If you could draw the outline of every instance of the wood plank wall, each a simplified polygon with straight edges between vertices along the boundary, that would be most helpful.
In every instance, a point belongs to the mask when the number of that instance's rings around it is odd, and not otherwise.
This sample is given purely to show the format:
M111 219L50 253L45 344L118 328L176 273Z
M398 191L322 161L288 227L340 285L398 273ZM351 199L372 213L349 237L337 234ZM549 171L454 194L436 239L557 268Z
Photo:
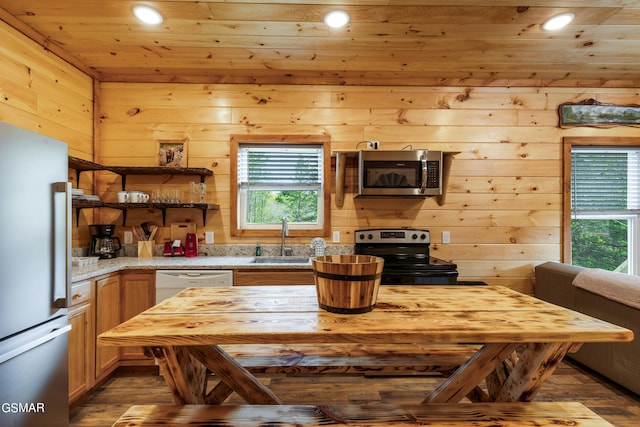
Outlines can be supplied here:
M66 142L71 155L92 160L94 143L93 132L93 82L92 78L49 52L41 46L0 20L0 120ZM73 246L77 246L88 240L88 229L73 227ZM89 192L93 192L93 182L88 174L82 181L81 186ZM69 178L75 188L75 173L70 172ZM26 170L23 179L29 175ZM87 217L84 221L92 221Z
M215 231L216 244L255 243L229 235L229 135L243 133L330 134L334 150L363 148L359 141L379 140L383 149L422 148L460 152L454 162L445 206L438 206L434 200L354 200L356 169L351 165L347 172L345 205L338 209L332 201L332 227L341 234L341 242L351 244L355 229L374 227L423 227L431 230L433 256L457 262L462 279L505 285L528 293L532 290L533 266L547 260L561 260L562 189L561 142L564 136L616 137L639 136L638 128L622 127L606 129L582 128L558 129L556 106L589 98L616 104L640 103L639 89L513 88L285 86L102 83L96 96L100 104L95 160L107 164L130 165L156 165L158 140L188 140L188 166L211 168L216 175L207 179L208 201L221 205L219 212L210 212L205 227L199 211L169 211L166 222L196 221L200 238L207 231ZM89 159L94 158L93 123L93 82L90 77L50 53L4 23L0 21L0 120L68 142L71 155ZM129 177L129 188L151 192L160 187L186 189L191 177ZM87 245L87 224L97 222L123 223L118 211L102 210L94 214L82 213L79 227L74 228L74 246ZM107 202L120 186L120 180L109 174L97 174L97 191ZM157 211L130 212L127 226L149 220L162 223ZM81 186L92 192L91 174L83 175ZM442 230L451 232L451 245L441 244ZM164 227L158 240L169 238ZM306 244L308 239L293 239L293 243ZM276 236L262 243L278 243Z
M170 84L132 84L102 83L101 88L101 140L97 148L98 160L107 164L156 165L158 140L188 140L188 166L212 168L215 176L207 180L209 201L221 205L220 212L211 212L204 228L198 212L169 212L166 222L196 221L200 239L206 231L215 231L216 244L255 243L251 240L229 236L229 142L230 134L249 133L280 134L327 134L331 136L333 150L364 148L360 141L378 140L382 149L422 148L459 152L454 161L445 204L439 207L434 199L419 200L355 199L356 171L352 164L347 170L345 204L339 209L332 200L332 229L341 233L341 242L352 243L354 229L377 227L419 227L431 230L433 256L458 263L461 278L508 286L526 292L532 291L534 265L549 260L561 260L562 166L562 138L566 136L638 136L638 128L622 127L606 129L584 128L558 129L558 104L591 98L617 104L640 103L638 89L511 88L287 86ZM131 180L130 188L151 191L161 185L185 188L190 178L168 179L154 182L148 179ZM119 186L119 180L106 176L101 188L111 198ZM146 212L144 217L129 213L133 224L158 213ZM450 231L451 244L442 245L442 231ZM260 243L277 243L279 238L275 236ZM293 243L308 243L306 239L293 239Z

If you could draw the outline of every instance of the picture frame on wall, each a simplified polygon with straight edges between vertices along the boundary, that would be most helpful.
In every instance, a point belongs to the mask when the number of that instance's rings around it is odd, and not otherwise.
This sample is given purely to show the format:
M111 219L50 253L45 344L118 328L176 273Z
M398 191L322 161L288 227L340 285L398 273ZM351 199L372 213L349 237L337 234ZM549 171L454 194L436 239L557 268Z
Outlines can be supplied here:
M158 148L158 165L161 167L187 167L187 145L186 141L159 141Z
M602 103L592 99L587 99L577 103L564 103L560 105L558 109L559 119L559 127L566 128L580 126L602 127L603 128L619 126L633 126L640 127L640 105L633 104L627 105L619 105Z

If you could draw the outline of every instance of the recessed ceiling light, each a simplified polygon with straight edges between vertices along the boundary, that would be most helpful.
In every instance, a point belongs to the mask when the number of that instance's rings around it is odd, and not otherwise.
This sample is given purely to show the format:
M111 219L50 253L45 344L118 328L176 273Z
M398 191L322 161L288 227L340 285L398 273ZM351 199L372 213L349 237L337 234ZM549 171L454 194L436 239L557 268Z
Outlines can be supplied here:
M564 13L551 18L545 22L542 26L542 30L557 30L562 28L568 25L575 17L575 13Z
M344 11L340 10L336 10L330 12L325 16L324 21L329 27L334 28L339 28L343 27L347 25L350 19L350 17L348 13Z
M141 21L146 24L155 25L159 24L163 21L163 17L159 12L152 8L148 6L142 5L138 5L133 8L133 12L136 17Z

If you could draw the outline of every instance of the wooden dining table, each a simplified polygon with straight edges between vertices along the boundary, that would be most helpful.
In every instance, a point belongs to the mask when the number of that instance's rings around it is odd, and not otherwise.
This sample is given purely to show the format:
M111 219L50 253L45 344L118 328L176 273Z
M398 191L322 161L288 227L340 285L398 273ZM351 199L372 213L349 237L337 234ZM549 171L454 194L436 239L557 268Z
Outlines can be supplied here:
M535 298L508 288L496 286L380 286L376 307L366 314L338 314L318 308L315 286L242 286L226 288L189 288L103 333L98 338L99 344L107 346L141 346L155 358L176 402L180 404L220 404L234 391L250 404L282 404L282 400L223 349L232 344L286 345L341 343L388 345L392 355L394 345L414 344L422 347L446 343L463 345L478 344L478 351L433 390L425 390L425 403L459 402L466 397L474 401L531 401L567 353L577 351L584 342L628 342L633 340L633 331ZM220 381L209 390L207 384L212 372Z

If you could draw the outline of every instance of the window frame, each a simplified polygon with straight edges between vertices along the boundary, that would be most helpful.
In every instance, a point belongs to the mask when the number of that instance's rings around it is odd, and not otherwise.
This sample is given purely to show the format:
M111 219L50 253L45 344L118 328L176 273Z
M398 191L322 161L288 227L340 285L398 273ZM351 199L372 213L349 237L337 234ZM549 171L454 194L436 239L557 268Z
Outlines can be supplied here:
M571 170L572 151L574 147L584 146L601 147L615 147L635 149L640 149L640 138L634 137L563 137L563 196L562 229L563 240L562 245L562 262L572 264L571 229L571 225L572 215L571 204L572 168ZM629 256L640 251L640 247L633 247ZM634 244L639 241L636 237Z
M280 236L281 229L272 227L260 229L253 228L249 229L240 229L238 212L239 208L240 187L238 183L238 174L237 167L239 146L244 143L249 144L282 145L288 143L298 145L322 145L323 155L323 184L321 197L323 197L322 228L304 228L298 227L289 229L289 236L294 237L308 236L312 237L329 236L331 228L330 215L331 201L331 162L330 137L326 135L237 135L233 134L230 141L230 173L231 225L231 236L238 236L264 237L273 236Z

